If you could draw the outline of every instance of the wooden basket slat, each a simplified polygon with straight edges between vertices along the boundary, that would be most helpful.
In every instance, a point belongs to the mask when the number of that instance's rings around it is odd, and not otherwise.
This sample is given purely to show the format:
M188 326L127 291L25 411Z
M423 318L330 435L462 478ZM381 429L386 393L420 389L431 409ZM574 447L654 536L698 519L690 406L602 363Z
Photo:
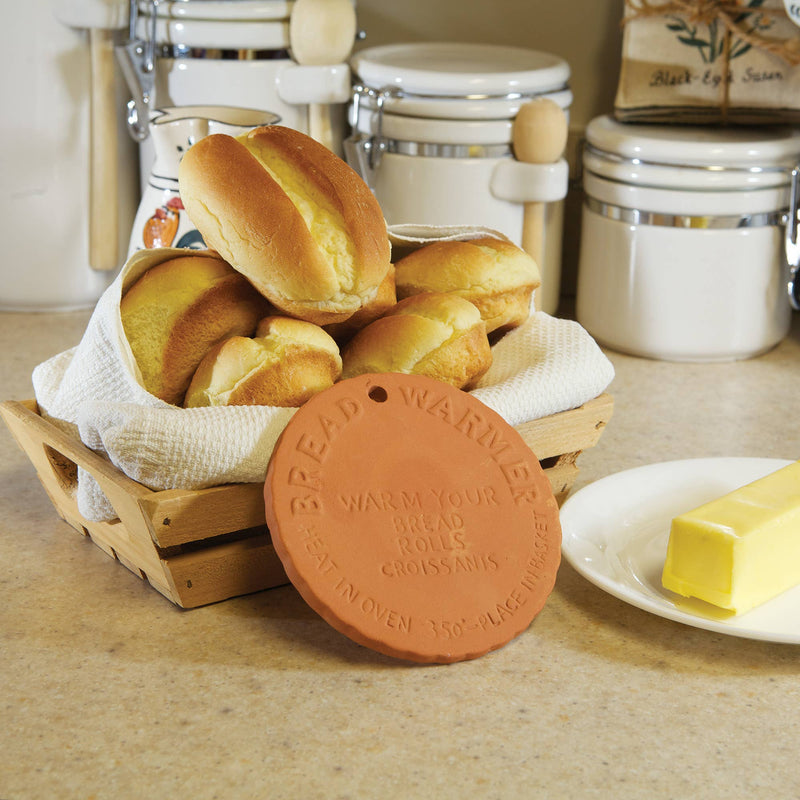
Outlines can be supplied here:
M520 424L515 427L527 444L540 460L544 460L567 453L579 452L595 445L601 436L613 412L613 398L608 394L602 394L577 408Z
M202 527L194 528L194 545L201 548L188 555L163 550L156 544L145 507L152 513L159 508L158 495L167 494L167 506L175 500L175 492L155 492L128 478L105 459L39 416L34 401L0 403L0 413L12 434L31 461L43 486L59 515L75 529L88 537L105 552L176 604L189 608L284 584L287 579L264 525L253 541L217 544ZM77 508L75 470L70 469L70 465L87 470L98 482L119 518L108 522L86 520ZM221 533L230 533L229 518L221 512L212 524ZM261 500L261 524L265 519ZM179 493L191 497L192 492Z
M259 533L249 538L217 546L211 549L177 555L170 559L170 573L172 592L180 606L191 608L215 602L220 599L254 592L288 583L288 579L272 544L267 529L264 525Z
M265 524L263 485L255 484L230 484L197 490L166 490L152 493L140 499L140 506L148 520L154 542L161 548L178 546L190 542L221 535L233 530L242 530Z

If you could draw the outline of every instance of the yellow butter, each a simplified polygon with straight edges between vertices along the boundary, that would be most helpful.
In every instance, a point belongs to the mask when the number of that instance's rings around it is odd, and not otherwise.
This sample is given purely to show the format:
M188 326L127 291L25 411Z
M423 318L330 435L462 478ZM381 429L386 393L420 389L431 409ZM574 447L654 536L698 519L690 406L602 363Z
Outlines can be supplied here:
M800 582L800 460L758 480L673 519L662 579L664 587L683 596L699 598L722 608L742 613L768 600Z

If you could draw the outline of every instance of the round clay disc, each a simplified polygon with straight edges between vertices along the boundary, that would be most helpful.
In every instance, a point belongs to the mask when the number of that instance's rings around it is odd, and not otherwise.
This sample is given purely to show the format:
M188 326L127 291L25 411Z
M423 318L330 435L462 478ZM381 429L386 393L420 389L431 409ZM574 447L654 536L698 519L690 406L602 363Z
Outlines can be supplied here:
M310 606L339 631L359 643L387 655L418 662L445 663L474 658L505 644L528 627L552 591L560 559L561 533L558 506L538 460L511 425L471 395L431 378L398 374L378 374L347 379L318 394L297 411L281 436L270 461L265 487L266 515L275 548L291 581Z

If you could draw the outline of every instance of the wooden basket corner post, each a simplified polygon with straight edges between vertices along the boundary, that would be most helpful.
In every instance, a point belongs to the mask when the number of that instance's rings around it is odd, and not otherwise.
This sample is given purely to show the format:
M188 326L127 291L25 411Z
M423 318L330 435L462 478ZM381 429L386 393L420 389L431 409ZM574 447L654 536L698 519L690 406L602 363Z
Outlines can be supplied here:
M597 444L613 414L613 399L610 394L604 393L576 408L518 425L517 429L526 443L538 458L549 480L559 506L566 500L579 473L577 459L583 451Z

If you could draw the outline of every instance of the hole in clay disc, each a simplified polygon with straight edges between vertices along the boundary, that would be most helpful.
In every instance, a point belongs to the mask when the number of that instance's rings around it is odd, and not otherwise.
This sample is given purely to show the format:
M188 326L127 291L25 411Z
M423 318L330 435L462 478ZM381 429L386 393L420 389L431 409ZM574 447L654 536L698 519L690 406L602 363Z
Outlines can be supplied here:
M386 401L388 397L387 391L381 386L375 386L371 387L368 393L369 398L375 402L381 403Z

